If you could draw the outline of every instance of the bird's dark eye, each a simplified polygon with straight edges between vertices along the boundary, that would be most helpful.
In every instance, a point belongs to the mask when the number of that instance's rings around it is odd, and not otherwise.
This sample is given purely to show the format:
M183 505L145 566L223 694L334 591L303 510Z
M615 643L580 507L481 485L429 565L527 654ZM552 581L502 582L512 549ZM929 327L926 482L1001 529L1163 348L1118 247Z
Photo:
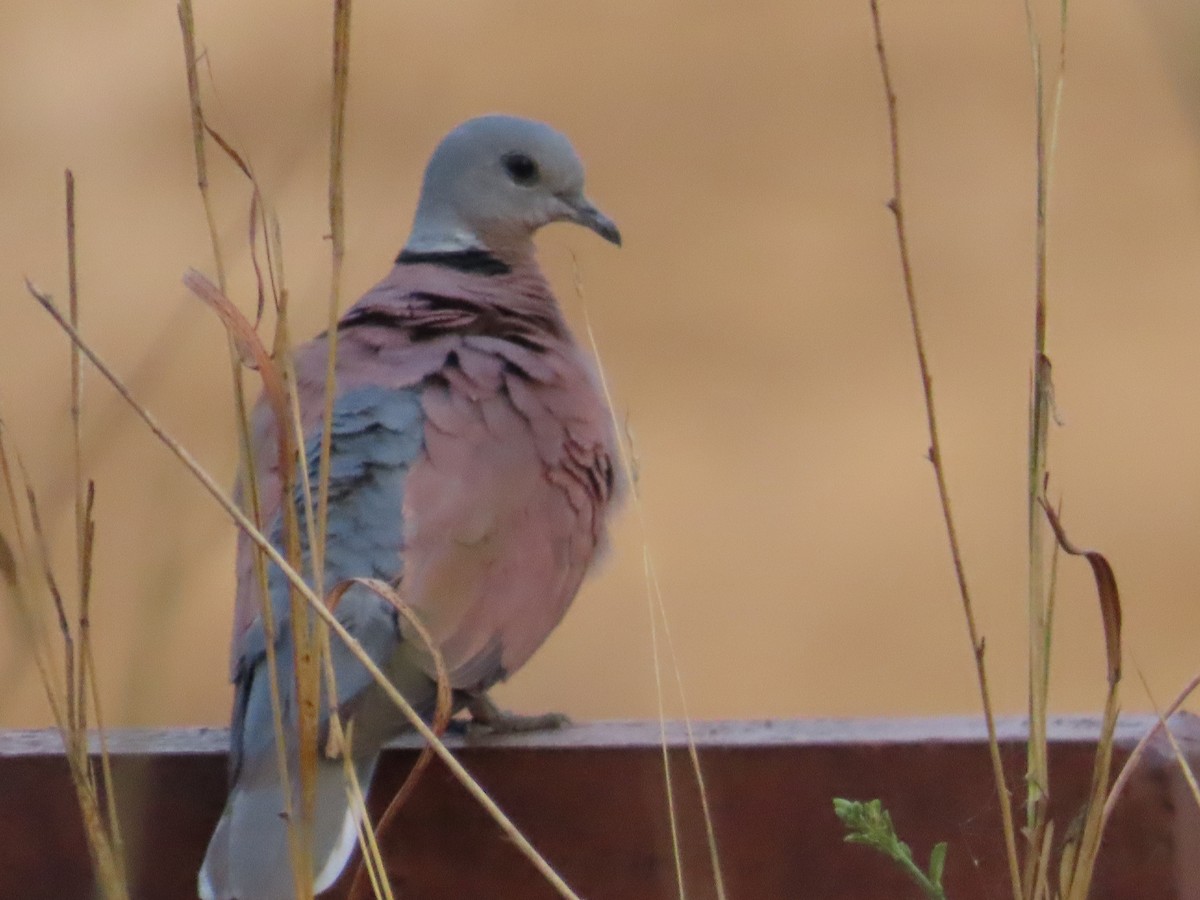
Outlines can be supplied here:
M537 164L528 156L522 153L516 152L507 154L503 158L503 163L506 171L515 183L526 186L536 183L539 177L539 170Z

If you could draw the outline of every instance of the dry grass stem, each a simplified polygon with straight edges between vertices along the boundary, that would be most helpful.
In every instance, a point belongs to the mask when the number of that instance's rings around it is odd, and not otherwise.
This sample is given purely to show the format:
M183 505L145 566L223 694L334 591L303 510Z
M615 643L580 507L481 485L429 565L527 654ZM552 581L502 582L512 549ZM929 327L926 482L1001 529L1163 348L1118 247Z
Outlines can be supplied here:
M1060 3L1058 67L1052 105L1047 109L1042 46L1031 0L1025 0L1024 6L1034 88L1036 188L1035 195L1035 303L1033 360L1029 412L1026 509L1027 513L1029 666L1029 733L1026 776L1026 835L1030 855L1025 870L1024 892L1028 897L1035 889L1036 872L1046 872L1051 864L1042 837L1048 830L1050 783L1047 737L1048 704L1053 626L1053 589L1055 574L1053 563L1048 577L1045 558L1046 522L1040 512L1047 480L1049 425L1053 403L1052 368L1046 352L1046 332L1048 317L1047 239L1048 203L1058 135L1066 63L1067 9L1066 0ZM1059 869L1075 872L1076 860ZM1101 748L1101 755L1112 750Z
M1192 796L1193 802L1200 808L1200 787L1186 755L1175 736L1168 722L1160 717L1159 723L1171 746L1174 757Z
M17 538L17 553L13 553L5 540L3 555L5 559L4 572L5 582L10 589L19 624L26 630L26 639L43 687L52 716L58 729L65 732L67 721L65 706L65 688L60 681L61 675L51 664L52 651L39 617L28 594L31 590L26 573L36 568L22 522L21 507L23 494L18 495L13 476L13 465L10 461L2 424L0 422L0 471L3 475L3 483ZM17 465L23 474L25 469L18 456Z
M306 500L309 510L310 560L315 585L324 585L325 538L327 532L333 413L336 394L336 370L341 274L344 251L344 216L342 162L345 110L348 80L350 0L335 0L333 32L329 186L328 190L331 252L331 276L328 309L328 348L321 436L320 440L316 514L314 519L311 512L311 488L307 486L307 463L305 464ZM299 602L293 602L293 624L297 631L297 675L319 703L319 690L317 666L308 643L311 639ZM328 636L322 629L316 636L318 647L327 654ZM332 696L336 696L332 666L326 669Z
M122 885L126 882L124 867L124 848L117 811L106 731L95 673L96 669L91 638L91 601L92 567L95 532L93 514L95 494L94 484L84 477L82 429L83 383L80 354L72 343L70 350L71 397L70 408L73 453L77 576L79 655L79 674L75 703L79 716L78 728L81 735L86 736L88 725L87 709L90 701L94 713L100 748L101 777L106 789L107 836L111 843L117 878ZM68 168L64 173L69 311L71 324L77 331L80 327L75 179L72 171Z
M199 87L194 20L191 0L179 0L178 12L183 40L198 188L205 213L220 293L225 294L227 287L224 260L219 239L214 209L209 192L205 135L210 136L250 181L253 188L251 206L251 232L252 236L255 207L261 208L261 192L250 168L234 150L205 120ZM245 503L256 527L263 527L257 472L253 462L248 406L241 378L241 352L230 338L229 351L243 484L240 502ZM278 766L284 784L290 781L283 722L275 644L276 629L269 597L266 562L262 554L255 552L253 560L255 575L263 601L261 612L266 640L269 689ZM289 854L294 884L298 886L302 898L311 896L311 884L307 874L311 871L311 842L303 840L292 809L291 792L286 790L283 795L285 821L289 823L288 832ZM262 312L262 295L260 278L258 319Z
M1030 410L1027 484L1028 617L1029 639L1029 737L1027 749L1026 790L1026 826L1030 860L1037 858L1048 810L1049 782L1047 728L1052 624L1048 599L1044 547L1044 521L1038 505L1046 478L1048 432L1051 395L1051 363L1044 353L1036 350ZM1027 897L1032 890L1032 865L1027 865L1024 889ZM1038 320L1044 315L1044 297L1039 295Z
M998 744L984 658L985 644L977 628L946 482L940 447L932 382L921 329L904 217L898 111L884 40L877 0L869 0L877 54L886 98L891 152L893 197L888 204L894 218L904 287L921 377L930 441L929 458L933 466L953 563L974 660L987 731L992 768L1001 812L1013 900L1022 900L1020 866L1009 794Z
M1159 720L1157 725L1140 738L1112 785L1104 805L1101 831L1108 824L1118 801L1125 787L1150 744L1164 727L1166 723L1200 687L1200 672L1197 672L1179 692L1165 710L1160 711L1156 708Z
M33 636L32 650L51 711L60 732L99 892L107 900L128 900L128 890L112 775L96 683L89 616L94 538L94 485L82 481L82 456L79 425L81 412L78 361L73 359L71 411L75 458L77 617L69 615L66 600L56 577L35 491L21 459L17 458L32 537L31 545L25 543L8 456L0 444L0 459L26 568L37 568L42 588L51 600L62 644L63 681L56 676L44 648L36 636L40 631L31 600L24 595L31 586L14 559L12 582L17 599L17 611ZM66 173L68 267L73 318L78 321L78 299L75 257L74 178ZM89 753L88 736L88 703L92 703L100 739L100 773L99 782ZM28 285L39 299L47 298Z
M1044 494L1047 472L1048 423L1053 411L1053 386L1050 361L1046 355L1048 272L1048 206L1058 139L1065 80L1067 36L1067 1L1060 2L1058 61L1053 100L1048 110L1045 101L1045 76L1041 46L1030 0L1026 0L1026 16L1035 87L1036 156L1037 176L1036 186L1034 383L1030 406L1029 491L1027 499L1029 522L1030 643L1031 655L1029 765L1027 771L1027 818L1029 831L1035 836L1047 828L1049 785L1046 739L1051 650L1053 630L1053 588L1055 572L1052 566L1049 593L1047 597L1044 557L1044 521L1036 509ZM1086 835L1078 857L1072 860L1070 884L1081 885L1086 894L1095 857ZM1103 732L1096 765L1106 772L1111 758L1111 728ZM1115 728L1116 682L1110 679L1109 699ZM1092 805L1101 802L1108 783L1104 783ZM1092 817L1098 811L1089 809L1088 828L1096 824ZM1078 877L1080 864L1086 867L1086 877ZM1069 883L1060 880L1060 891ZM1056 535L1061 539L1061 532L1055 524Z
M1143 672L1138 668L1139 679L1154 709L1157 719L1155 726L1139 743L1138 748L1141 748L1150 736L1162 732L1170 745L1174 758L1198 808L1200 808L1200 788L1187 755L1179 744L1170 726L1168 719L1159 706ZM1111 804L1119 793L1117 784L1115 784L1108 799ZM1123 777L1132 768L1130 764L1133 760L1132 755L1120 773ZM1102 831L1107 820L1109 811L1106 804L1104 815L1105 822L1101 826ZM1194 685L1200 679L1198 675L1191 684ZM1118 778L1117 782L1123 786L1123 778Z
M309 545L313 584L325 585L324 570L326 525L328 520L328 496L331 460L332 420L336 389L337 325L344 241L342 170L342 152L349 56L349 0L334 0L333 83L329 193L330 232L332 264L329 306L328 352L320 450L316 520L309 532L316 538ZM327 653L328 636L318 624L315 630L310 626L307 613L299 596L291 590L291 622L293 630L297 688L301 709L313 713L301 717L300 751L302 818L307 828L312 821L315 798L316 752L322 656ZM294 520L294 504L284 503L289 544L299 562L299 530ZM283 497L292 497L291 485L283 485ZM280 429L286 428L287 416L277 418ZM326 668L327 677L333 682L332 666ZM290 354L290 348L277 348L277 352ZM304 443L297 434L297 444Z
M652 663L655 682L657 707L660 731L660 742L665 790L672 845L672 852L679 900L686 900L686 883L683 864L678 816L666 729L665 694L662 677L662 664L658 638L658 612L655 608L651 576L652 571L648 546L644 541L643 546L644 577L646 582L652 655Z
M330 138L330 164L328 193L331 255L331 273L327 333L328 349L325 392L320 449L317 514L318 524L318 541L313 550L314 568L319 584L323 568L323 545L327 520L333 409L336 392L336 364L338 344L337 322L340 316L340 294L344 253L344 205L343 160L345 112L348 91L351 0L335 0Z
M718 900L724 900L727 896L711 808L688 709L679 662L671 635L665 603L650 551L649 530L642 503L638 481L638 467L630 433L616 419L615 407L592 324L577 258L572 254L574 287L584 317L585 329L603 393L611 414L615 433L622 437L617 441L621 467L627 479L643 544L643 569L647 592L653 669L655 679L665 788L678 894L681 899L687 897L678 819L666 733L665 693L662 681L662 663L658 637L658 626L661 621L682 712L690 760L700 799L711 868Z
M1046 728L1052 634L1052 607L1048 599L1045 559L1045 521L1039 511L1039 499L1044 488L1047 471L1048 425L1052 394L1051 367L1046 351L1047 301L1047 214L1051 174L1057 137L1066 54L1066 5L1062 3L1057 84L1052 110L1046 109L1043 55L1031 0L1025 0L1024 6L1034 85L1036 186L1035 195L1035 316L1033 362L1033 384L1030 397L1028 467L1027 475L1028 611L1030 676L1029 693L1030 734L1027 751L1026 827L1031 851L1037 851L1046 822L1049 787L1049 776ZM1033 888L1027 879L1024 887L1027 893Z
M27 592L24 573L33 568L30 562L32 557L21 516L21 500L16 488L6 442L3 421L0 419L0 479L12 518L12 523L16 538L16 552L0 534L0 572L11 593L19 624L25 631L26 644L37 668L40 682L45 690L52 716L57 726L61 728L67 723L60 699L63 691L56 689L57 672L50 665L51 651L37 612L32 608Z
M326 603L333 612L345 591L355 584L364 586L390 605L415 633L429 654L433 664L437 688L436 703L432 729L440 738L454 713L451 683L442 653L425 626L413 610L399 595L393 587L377 579L356 578L340 583L330 594ZM432 747L426 743L401 787L393 796L374 830L366 823L360 830L360 845L363 851L363 862L353 881L349 896L353 899L365 896L364 876L371 881L375 896L380 896L376 875L386 870L379 852L379 842L411 795L433 756ZM389 881L384 877L381 882L386 897L391 897ZM357 786L352 766L347 766L352 778ZM361 792L358 801L362 803Z
M1093 571L1105 634L1108 690L1094 765L1090 794L1073 863L1066 871L1067 879L1060 882L1060 893L1068 900L1087 900L1104 826L1104 806L1109 787L1114 734L1119 714L1119 688L1122 670L1121 607L1115 575L1107 559L1097 551L1080 549L1070 542L1057 516L1044 499L1041 503L1059 545L1067 554L1085 557Z
M72 426L72 433L75 491L76 550L78 562L78 573L81 602L85 602L83 555L82 551L85 540L85 498L83 470L81 429L82 393L81 365L78 350L73 345L70 349L70 367L71 389L70 414ZM68 260L69 315L73 328L80 329L76 243L75 184L73 173L68 169L65 173L66 207L66 232Z

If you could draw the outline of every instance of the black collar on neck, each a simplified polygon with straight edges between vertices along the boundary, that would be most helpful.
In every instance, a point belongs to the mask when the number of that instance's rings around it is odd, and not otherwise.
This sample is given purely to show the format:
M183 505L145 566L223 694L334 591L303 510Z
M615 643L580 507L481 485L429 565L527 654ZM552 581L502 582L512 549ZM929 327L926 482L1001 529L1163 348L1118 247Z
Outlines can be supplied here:
M509 274L512 270L510 266L486 250L478 248L471 248L462 250L421 252L417 251L403 250L396 259L397 264L402 265L423 263L443 266L460 272L490 276Z

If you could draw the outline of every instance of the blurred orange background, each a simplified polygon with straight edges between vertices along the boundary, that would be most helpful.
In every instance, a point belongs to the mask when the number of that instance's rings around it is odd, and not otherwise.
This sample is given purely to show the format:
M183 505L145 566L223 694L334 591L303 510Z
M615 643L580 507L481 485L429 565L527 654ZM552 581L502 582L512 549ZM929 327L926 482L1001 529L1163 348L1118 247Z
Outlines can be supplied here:
M590 195L620 223L627 245L618 252L585 232L558 225L539 238L543 261L574 323L583 325L571 269L575 254L604 364L636 440L647 529L626 509L610 557L548 644L500 695L521 710L560 709L582 718L656 715L643 546L659 572L691 714L700 717L903 715L976 712L977 688L929 462L923 407L892 232L886 118L866 3L391 3L359 0L354 9L347 157L347 303L384 274L407 232L424 161L442 134L465 117L500 110L545 119L570 135L588 165ZM1200 15L1184 0L1072 4L1066 82L1050 209L1050 345L1061 426L1052 427L1051 482L1072 538L1109 554L1123 591L1128 659L1125 708L1151 708L1137 671L1163 703L1200 667L1200 405L1200 168L1198 164ZM140 0L108 3L5 1L0 34L0 413L38 488L65 583L73 573L67 342L24 291L25 275L66 303L62 169L77 175L83 331L141 399L222 483L232 483L236 454L224 332L179 284L186 267L214 270L194 173L181 44L173 4ZM1033 300L1034 100L1023 5L883 2L900 108L909 223L949 478L999 711L1023 711L1026 679L1024 457ZM234 526L94 372L86 386L86 469L97 482L94 632L106 717L113 726L224 723ZM329 269L326 210L329 3L199 1L197 19L209 120L249 159L280 218L297 335L323 329ZM1088 566L1073 558L1061 562L1052 708L1098 711L1103 697L1103 643ZM50 715L8 602L0 613L0 726L46 725ZM213 191L238 303L252 309L245 179L212 151ZM1058 2L1035 3L1050 62L1057 53Z

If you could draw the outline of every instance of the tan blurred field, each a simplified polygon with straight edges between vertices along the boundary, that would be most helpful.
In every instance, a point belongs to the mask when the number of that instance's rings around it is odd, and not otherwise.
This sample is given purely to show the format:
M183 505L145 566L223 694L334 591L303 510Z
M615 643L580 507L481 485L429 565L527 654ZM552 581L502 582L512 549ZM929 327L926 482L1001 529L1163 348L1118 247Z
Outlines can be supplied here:
M382 276L406 235L424 159L447 128L480 111L507 111L545 119L569 133L587 162L591 196L620 223L627 245L618 252L578 229L551 228L539 244L573 322L583 322L570 262L576 254L604 363L637 442L648 535L626 511L611 556L550 642L504 692L510 705L597 718L656 714L642 555L647 543L661 578L692 714L700 717L965 713L978 709L973 670L929 464L923 410L890 219L886 123L865 1L852 3L360 3L355 6L347 153L348 301ZM1050 471L1073 539L1110 555L1123 592L1130 664L1126 708L1149 708L1139 668L1162 703L1200 666L1200 216L1198 16L1185 0L1133 3L1072 4L1068 73L1051 205L1050 338L1061 426L1053 429ZM0 26L0 415L30 464L64 568L70 573L71 497L66 340L24 292L23 275L65 300L62 173L69 165L78 177L84 331L138 395L224 484L232 481L236 452L222 328L179 284L184 269L213 267L194 177L181 48L173 3L5 1ZM883 3L901 106L910 224L950 479L999 710L1018 713L1025 703L1024 451L1033 282L1033 98L1023 8L1014 3ZM234 527L97 377L88 377L85 433L88 473L98 481L95 637L108 720L115 725L221 723L227 715L226 667ZM297 333L322 329L329 267L325 212L330 21L326 3L199 1L210 120L247 155L280 216ZM1058 711L1098 709L1103 699L1103 647L1088 569L1073 559L1062 564L1052 703ZM0 638L0 726L28 726L50 721L25 645L6 606ZM222 161L213 167L219 221L243 309L252 306L244 179ZM1057 3L1040 3L1042 24L1056 23Z

